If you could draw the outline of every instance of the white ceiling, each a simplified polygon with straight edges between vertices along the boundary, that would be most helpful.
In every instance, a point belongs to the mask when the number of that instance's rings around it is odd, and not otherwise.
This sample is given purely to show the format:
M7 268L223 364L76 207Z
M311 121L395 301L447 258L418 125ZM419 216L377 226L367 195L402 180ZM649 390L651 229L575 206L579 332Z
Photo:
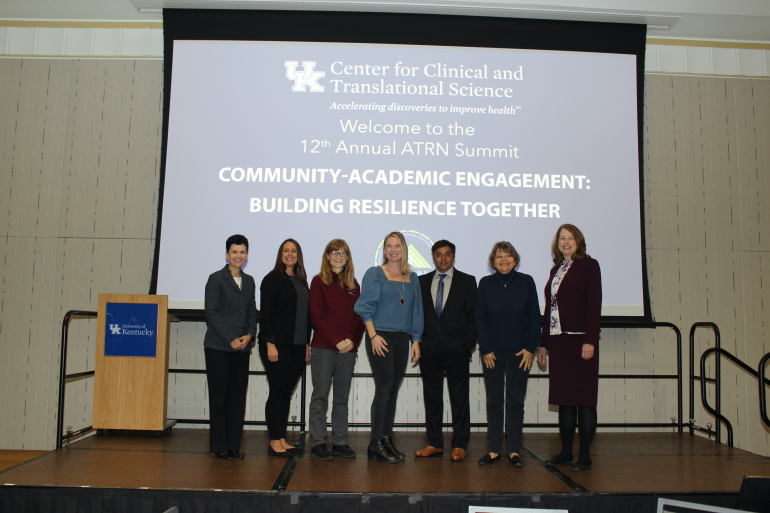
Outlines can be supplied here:
M590 21L618 21L653 25L661 28L648 27L648 37L688 38L714 40L770 42L770 0L558 0L558 5L551 0L529 0L525 3L508 0L289 0L278 1L258 0L0 0L0 19L111 21L162 21L162 13L149 11L172 7L265 9L340 10L390 12L409 12L563 19Z

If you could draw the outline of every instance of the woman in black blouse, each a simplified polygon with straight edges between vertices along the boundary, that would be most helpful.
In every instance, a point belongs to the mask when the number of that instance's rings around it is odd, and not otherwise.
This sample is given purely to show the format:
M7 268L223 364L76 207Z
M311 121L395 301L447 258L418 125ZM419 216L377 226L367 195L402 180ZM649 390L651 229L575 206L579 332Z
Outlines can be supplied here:
M269 389L269 394L265 407L265 414L270 440L269 455L290 457L303 453L285 440L285 436L292 393L304 369L305 364L310 358L310 343L311 323L309 313L309 291L300 244L292 239L288 239L280 245L274 268L261 282L261 313L259 337L259 352L267 374Z

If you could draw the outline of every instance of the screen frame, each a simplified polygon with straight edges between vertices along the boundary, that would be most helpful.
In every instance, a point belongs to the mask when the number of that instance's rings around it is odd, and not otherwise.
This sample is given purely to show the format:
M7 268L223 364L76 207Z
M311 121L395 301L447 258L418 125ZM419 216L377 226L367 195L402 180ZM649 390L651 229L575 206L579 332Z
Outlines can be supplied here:
M160 250L174 44L174 40L257 41L386 44L565 51L636 55L638 156L643 316L602 316L602 321L621 322L652 322L648 282L645 223L643 155L644 69L646 42L646 24L587 22L476 16L398 13L257 10L164 9L164 85L161 160L156 231L151 281L149 293L156 295Z

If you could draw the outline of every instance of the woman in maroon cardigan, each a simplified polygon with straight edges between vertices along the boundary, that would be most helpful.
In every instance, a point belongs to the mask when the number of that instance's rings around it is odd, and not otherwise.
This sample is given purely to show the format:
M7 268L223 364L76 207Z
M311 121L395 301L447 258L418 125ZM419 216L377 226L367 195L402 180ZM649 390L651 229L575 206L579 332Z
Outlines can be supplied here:
M360 287L354 276L354 267L349 247L343 239L335 239L327 244L322 259L321 272L313 278L310 289L310 314L314 330L312 342L311 367L313 386L309 412L309 422L311 437L311 456L320 460L332 460L334 455L353 459L357 454L348 446L348 404L350 388L357 350L363 335L364 326L360 317L352 310L360 294ZM331 452L326 444L328 398L333 376L333 396L331 420L333 434Z
M551 364L550 375L549 404L559 405L559 422L562 445L561 453L546 462L549 467L573 462L572 446L576 427L579 419L580 431L579 435L580 445L578 459L572 467L572 471L584 471L591 468L590 447L597 427L597 403L599 358L598 343L599 339L602 295L600 268L598 262L586 254L585 238L578 228L570 224L563 224L557 231L552 243L552 248L554 266L545 289L546 307L543 317L543 327L537 361L543 366L547 365L546 350L550 353Z

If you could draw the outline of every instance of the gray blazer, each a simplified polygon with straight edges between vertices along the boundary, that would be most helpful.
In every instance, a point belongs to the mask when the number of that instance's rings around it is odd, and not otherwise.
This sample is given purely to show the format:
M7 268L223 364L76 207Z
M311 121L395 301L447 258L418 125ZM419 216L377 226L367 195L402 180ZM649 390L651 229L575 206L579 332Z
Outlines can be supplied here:
M204 347L225 351L234 352L230 344L235 339L248 334L252 335L252 347L256 338L257 316L255 297L256 288L254 278L241 271L242 281L240 290L229 270L229 266L225 265L223 269L210 275L205 288L205 312L207 323L207 330L204 340Z

